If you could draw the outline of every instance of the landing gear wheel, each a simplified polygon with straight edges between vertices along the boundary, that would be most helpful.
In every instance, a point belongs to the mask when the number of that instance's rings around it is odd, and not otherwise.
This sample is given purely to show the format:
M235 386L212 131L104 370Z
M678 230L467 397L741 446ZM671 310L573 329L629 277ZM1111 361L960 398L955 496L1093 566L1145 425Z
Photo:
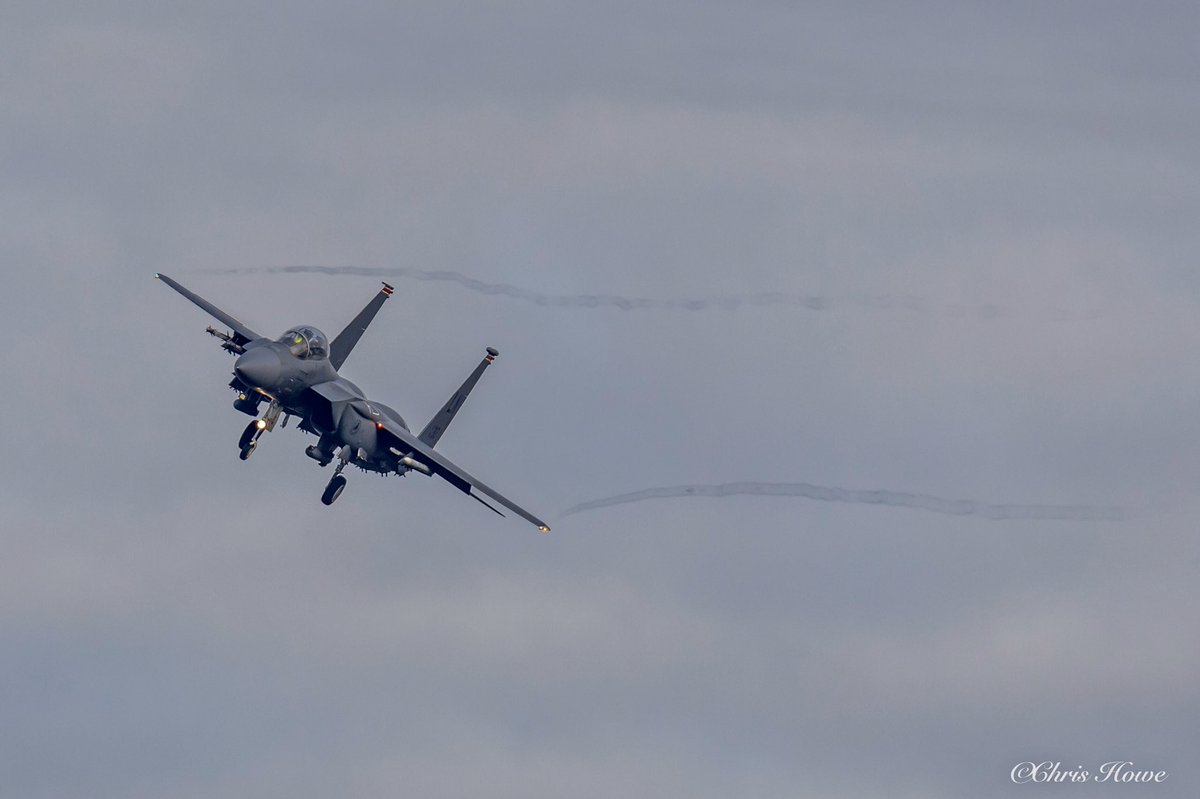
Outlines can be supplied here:
M249 423L241 435L238 446L244 451L247 447L252 445L260 430L257 419Z
M251 437L251 440L242 446L241 445L239 457L242 461L248 460L255 450L257 446L257 440Z
M347 480L345 477L339 474L333 476L324 491L321 498L322 503L328 506L332 504L341 494L345 487Z

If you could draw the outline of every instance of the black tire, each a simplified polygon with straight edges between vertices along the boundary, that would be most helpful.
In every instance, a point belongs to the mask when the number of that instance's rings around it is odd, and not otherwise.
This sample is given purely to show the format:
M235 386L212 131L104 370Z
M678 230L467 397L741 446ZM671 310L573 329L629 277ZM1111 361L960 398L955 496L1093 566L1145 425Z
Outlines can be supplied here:
M257 420L250 422L243 432L239 441L239 447L244 453L251 444L259 430L257 426ZM243 456L243 461L249 456Z
M332 504L341 494L347 482L346 478L341 475L335 475L326 487L321 498L322 503L328 506Z
M248 443L241 447L239 456L240 460L245 461L252 455L256 448L257 442L253 439Z

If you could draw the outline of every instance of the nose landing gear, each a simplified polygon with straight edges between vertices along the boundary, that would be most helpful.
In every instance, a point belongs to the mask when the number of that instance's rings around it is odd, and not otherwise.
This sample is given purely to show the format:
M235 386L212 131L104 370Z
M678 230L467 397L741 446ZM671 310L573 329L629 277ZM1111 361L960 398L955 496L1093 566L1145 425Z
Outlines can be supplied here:
M254 420L248 424L239 441L240 459L244 461L248 459L253 453L257 445L257 440L266 426L258 427L262 420Z
M239 458L244 461L249 459L256 448L258 439L263 433L273 429L282 411L282 407L277 401L272 401L263 417L250 422L242 433L239 442Z

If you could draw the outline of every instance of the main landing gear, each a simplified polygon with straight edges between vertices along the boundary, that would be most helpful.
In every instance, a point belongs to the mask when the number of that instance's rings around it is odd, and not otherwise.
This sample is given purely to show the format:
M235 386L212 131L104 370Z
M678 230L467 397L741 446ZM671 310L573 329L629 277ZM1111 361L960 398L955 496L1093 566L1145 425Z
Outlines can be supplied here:
M344 446L338 454L339 462L333 474L322 495L321 500L324 505L330 505L340 496L346 486L347 480L341 473L349 460L350 450L349 446Z
M341 494L347 483L346 477L339 475L334 475L326 487L321 498L322 503L328 506L332 504Z

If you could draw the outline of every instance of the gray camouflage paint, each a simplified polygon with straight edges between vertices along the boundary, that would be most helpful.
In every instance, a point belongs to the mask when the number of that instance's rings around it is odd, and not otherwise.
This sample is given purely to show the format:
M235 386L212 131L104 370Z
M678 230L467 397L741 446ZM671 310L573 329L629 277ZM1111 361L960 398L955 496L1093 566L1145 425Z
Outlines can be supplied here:
M1011 767L1029 758L1088 768L1117 757L1172 774L1162 786L1113 786L1112 796L1196 797L1200 605L1198 339L1200 175L1196 5L1083 3L279 3L10 0L0 26L0 315L5 328L0 503L0 768L4 793L24 797L605 797L1084 797L1089 786L1011 785ZM1012 502L1125 507L1126 521L994 520L886 507L741 495L628 504L559 519L552 536L522 534L443 483L354 476L353 494L324 509L313 498L322 481L293 427L242 464L231 450L243 423L222 380L233 360L204 335L204 315L148 277L163 270L273 334L302 319L332 334L357 313L376 279L312 274L201 275L201 271L272 264L355 264L446 271L547 296L699 300L777 293L835 300L821 312L781 304L697 310L548 307L439 280L404 280L342 371L370 396L393 400L410 421L430 419L489 343L505 353L436 448L548 510L655 486L792 482ZM857 297L924 298L931 308L1011 308L993 318L835 302Z

